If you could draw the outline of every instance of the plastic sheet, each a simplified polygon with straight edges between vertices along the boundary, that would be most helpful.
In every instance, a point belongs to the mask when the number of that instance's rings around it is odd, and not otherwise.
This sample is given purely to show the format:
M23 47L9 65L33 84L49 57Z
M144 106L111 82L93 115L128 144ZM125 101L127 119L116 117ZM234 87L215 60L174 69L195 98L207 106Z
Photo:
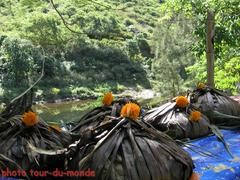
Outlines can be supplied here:
M213 157L205 156L198 153L192 151L187 148L183 148L190 153L194 162L195 167L194 171L198 173L201 180L231 180L240 179L240 129L236 130L220 130L223 134L225 140L229 146L234 158L231 157L222 143L218 140L216 136L210 136L206 137L193 141L189 143L202 148L199 149L210 152L216 156Z

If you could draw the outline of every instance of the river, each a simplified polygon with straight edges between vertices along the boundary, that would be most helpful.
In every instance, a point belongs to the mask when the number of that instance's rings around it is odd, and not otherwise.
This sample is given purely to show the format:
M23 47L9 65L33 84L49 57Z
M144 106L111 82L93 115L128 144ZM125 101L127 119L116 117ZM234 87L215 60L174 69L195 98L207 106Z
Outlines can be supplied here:
M89 110L97 106L96 100L81 100L79 101L70 101L68 102L54 103L38 104L33 106L33 110L38 113L39 116L45 121L49 123L59 123L62 119L62 121L67 122L75 121L79 120L81 116Z

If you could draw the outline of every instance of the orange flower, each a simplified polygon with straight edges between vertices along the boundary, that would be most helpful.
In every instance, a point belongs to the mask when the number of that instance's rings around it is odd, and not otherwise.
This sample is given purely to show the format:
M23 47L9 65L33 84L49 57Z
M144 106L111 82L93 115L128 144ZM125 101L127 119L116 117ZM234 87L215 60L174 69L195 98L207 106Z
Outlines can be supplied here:
M199 121L201 117L201 112L197 111L192 111L190 114L189 119L196 122L197 121Z
M22 122L23 122L25 126L29 127L33 126L38 123L38 119L36 113L34 112L29 111L31 112L25 112L23 115Z
M106 93L103 98L102 103L106 106L112 105L110 104L112 103L114 98L111 92L107 93Z
M199 89L203 89L207 86L203 83L198 83L197 88L197 89L201 90Z
M131 119L134 120L138 119L138 118L140 114L140 108L137 104L133 103L128 103L122 107L121 112L122 113L120 113L122 117L126 117Z
M178 96L176 99L176 105L181 108L182 108L186 107L189 103L187 98L184 96Z
M49 127L50 132L52 129L53 129L59 132L63 131L62 130L59 125L55 124L51 125Z
M190 180L200 180L199 174L194 172L193 172L189 179Z

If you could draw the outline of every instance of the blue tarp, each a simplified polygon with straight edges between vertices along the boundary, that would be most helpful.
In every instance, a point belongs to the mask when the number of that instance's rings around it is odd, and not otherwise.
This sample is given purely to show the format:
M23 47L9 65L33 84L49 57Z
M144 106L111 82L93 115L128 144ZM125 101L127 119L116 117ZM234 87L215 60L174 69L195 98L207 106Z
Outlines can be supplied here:
M200 147L201 150L211 152L211 154L216 155L213 157L201 155L187 148L183 148L189 152L194 162L195 167L194 171L200 175L200 180L231 180L240 179L240 130L220 130L223 134L225 140L229 146L232 153L234 157L232 158L226 150L223 144L218 140L216 136L210 136L206 137L190 142L190 144ZM198 149L197 147L194 148Z

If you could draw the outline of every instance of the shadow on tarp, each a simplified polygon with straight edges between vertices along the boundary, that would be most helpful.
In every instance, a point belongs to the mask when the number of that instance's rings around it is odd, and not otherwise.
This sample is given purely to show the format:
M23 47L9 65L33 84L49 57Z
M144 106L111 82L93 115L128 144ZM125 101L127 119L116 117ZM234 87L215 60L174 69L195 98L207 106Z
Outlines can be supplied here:
M229 146L234 158L231 158L227 152L223 144L218 140L216 136L210 136L195 140L190 143L202 148L200 149L209 151L213 154L219 156L217 157L204 156L192 151L187 148L183 148L189 152L194 162L195 167L194 171L200 175L200 179L203 180L240 180L240 129L237 130L221 130L222 133L226 142Z

